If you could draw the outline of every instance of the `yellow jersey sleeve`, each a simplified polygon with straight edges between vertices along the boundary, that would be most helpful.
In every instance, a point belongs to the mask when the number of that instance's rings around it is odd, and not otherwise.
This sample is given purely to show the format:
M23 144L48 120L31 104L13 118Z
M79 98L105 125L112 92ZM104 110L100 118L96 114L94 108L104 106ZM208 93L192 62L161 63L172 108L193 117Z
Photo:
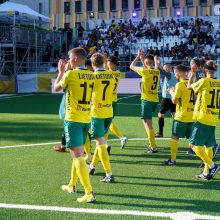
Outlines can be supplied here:
M65 120L76 122L86 123L90 123L91 121L91 98L94 85L94 77L92 72L88 70L75 69L75 70L68 71L65 76L61 81L60 84L62 88L66 89L66 109Z
M188 89L187 86L187 80L183 80L179 82L178 82L175 87L175 91L173 97L178 98L179 100L176 106L176 110L175 119L176 120L183 122L193 122L194 101L194 93L193 91Z
M173 98L178 98L178 100L181 96L182 92L181 88L181 84L179 83L177 83L175 87Z
M61 87L64 89L67 87L68 83L69 75L71 72L71 70L67 71L65 75L63 77L60 82Z
M115 85L115 80L114 76L111 71L106 70L102 70L93 73L95 79L94 88L92 96L92 117L99 118L109 118L113 117L113 110L112 106L113 96L113 92Z
M138 75L142 76L143 74L143 72L144 68L142 67L136 67L136 71Z
M204 83L204 79L206 78L203 78L199 80L191 85L191 86L195 93L197 93L203 89Z

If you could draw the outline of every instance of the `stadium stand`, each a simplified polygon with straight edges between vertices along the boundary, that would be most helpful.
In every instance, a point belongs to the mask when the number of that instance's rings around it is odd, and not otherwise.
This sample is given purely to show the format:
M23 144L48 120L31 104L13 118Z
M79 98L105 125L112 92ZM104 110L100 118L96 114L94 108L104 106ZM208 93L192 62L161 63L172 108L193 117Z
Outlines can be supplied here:
M158 53L162 56L164 56L164 62L181 59L186 59L197 56L200 57L208 57L215 60L219 57L219 44L220 34L218 21L213 18L214 17L208 17L194 18L188 18L176 19L170 18L166 19L154 19L150 20L145 17L140 21L130 19L128 20L114 20L105 23L105 29L102 29L102 25L99 21L94 29L92 28L90 33L84 37L87 39L81 41L81 45L91 50L94 48L97 50L105 51L108 53L118 53L120 57L130 53L132 54L136 54L138 48L142 48L145 53ZM95 25L90 23L89 27L93 27ZM115 47L115 45L119 45L119 47Z

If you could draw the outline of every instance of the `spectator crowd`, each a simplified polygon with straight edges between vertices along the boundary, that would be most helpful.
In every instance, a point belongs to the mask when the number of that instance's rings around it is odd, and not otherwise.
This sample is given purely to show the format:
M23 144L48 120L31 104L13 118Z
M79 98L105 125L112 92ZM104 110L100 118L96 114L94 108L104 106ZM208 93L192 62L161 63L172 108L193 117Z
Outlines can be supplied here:
M220 27L214 26L210 19L194 18L185 19L187 18L177 19L172 18L165 20L164 18L155 22L148 18L144 17L139 21L130 19L128 20L118 20L114 19L107 25L104 19L100 25L96 25L94 29L87 31L80 25L76 29L78 34L76 39L72 39L72 34L73 30L68 27L58 30L54 27L53 31L58 31L65 35L65 41L61 43L55 40L53 45L49 43L48 44L44 53L42 60L46 62L54 61L54 65L57 65L57 59L66 57L66 52L72 47L83 47L88 53L88 59L96 52L104 52L110 55L114 55L118 57L123 56L125 61L130 61L137 54L131 50L132 45L136 45L141 42L141 40L146 39L146 42L141 44L146 46L144 52L147 54L159 55L162 57L167 57L172 60L186 60L186 62L193 57L197 57L215 60L219 58L220 50ZM119 55L119 48L122 48L123 53ZM174 39L173 45L170 41L170 38ZM150 42L154 42L154 47Z

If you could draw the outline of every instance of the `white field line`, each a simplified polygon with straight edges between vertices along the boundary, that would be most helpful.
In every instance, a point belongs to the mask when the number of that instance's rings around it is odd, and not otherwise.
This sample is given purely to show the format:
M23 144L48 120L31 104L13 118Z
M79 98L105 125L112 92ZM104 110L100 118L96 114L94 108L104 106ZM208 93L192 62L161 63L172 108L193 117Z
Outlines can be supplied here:
M0 149L14 148L23 147L32 147L36 146L49 145L56 144L60 144L60 142L52 142L50 143L46 142L48 143L43 143L29 144L16 145L12 146L0 146Z
M0 98L3 97L9 96L13 96L17 94L0 94Z
M139 95L130 95L132 96L127 96L119 98L117 99L120 100L121 100L133 97L137 96Z
M194 220L198 219L211 220L220 220L220 217L217 216L205 215L196 214L192 212L179 212L175 213L155 212L150 212L131 210L114 210L100 209L82 208L62 207L52 206L48 206L30 205L10 204L0 203L0 208L13 209L37 210L46 211L70 212L77 213L85 213L96 214L117 215L121 215L140 216L144 216L159 217L163 218L164 217L168 217L172 219L173 220Z
M28 144L17 145L7 146L0 146L0 149L17 148L22 147L31 147L40 146L47 145L60 144L60 142L47 142L45 143ZM149 139L145 138L129 138L126 140L131 141L146 141ZM168 140L172 139L168 137L166 138L154 138L157 140ZM108 142L120 141L120 139L108 139ZM220 137L219 137L217 138L216 139L216 140L220 140ZM184 138L179 138L182 139L186 139ZM94 141L93 139L92 141Z
M32 96L35 94L28 94L26 95L18 95L8 96L0 97L0 100L4 99L15 98L19 98L28 96Z

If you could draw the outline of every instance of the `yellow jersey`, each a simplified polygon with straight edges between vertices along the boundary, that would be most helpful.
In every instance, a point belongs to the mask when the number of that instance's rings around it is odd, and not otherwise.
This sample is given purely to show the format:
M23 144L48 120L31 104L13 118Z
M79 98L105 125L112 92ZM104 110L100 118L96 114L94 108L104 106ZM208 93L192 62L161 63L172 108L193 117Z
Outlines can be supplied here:
M73 70L67 71L66 75L63 78L60 83L61 87L66 90L66 105L65 120L76 122L86 123L90 123L91 121L91 98L94 85L94 77L93 72L90 71L86 69L82 69L78 68Z
M115 78L115 82L113 92L113 102L117 102L117 91L119 83L120 83L121 75L120 71L116 70L117 71L111 71Z
M94 88L92 96L92 117L99 118L109 118L113 117L113 111L112 104L113 96L113 92L115 85L115 80L114 76L111 71L102 69L98 69L93 73L95 81L94 82Z
M216 126L218 122L219 115L220 101L220 81L219 79L211 78L203 78L198 81L197 82L192 84L192 87L195 93L199 93L196 102L196 106L194 112L194 119L202 123L203 124L211 126Z
M158 102L159 100L158 94L160 78L160 72L159 70L155 68L150 69L138 67L137 69L137 73L142 76L141 100L142 99L148 101L154 102Z
M188 80L182 80L175 85L175 90L173 96L173 98L178 98L179 100L176 106L175 120L177 120L183 122L193 122L194 101L194 94L193 90L189 90L187 87L187 84Z

